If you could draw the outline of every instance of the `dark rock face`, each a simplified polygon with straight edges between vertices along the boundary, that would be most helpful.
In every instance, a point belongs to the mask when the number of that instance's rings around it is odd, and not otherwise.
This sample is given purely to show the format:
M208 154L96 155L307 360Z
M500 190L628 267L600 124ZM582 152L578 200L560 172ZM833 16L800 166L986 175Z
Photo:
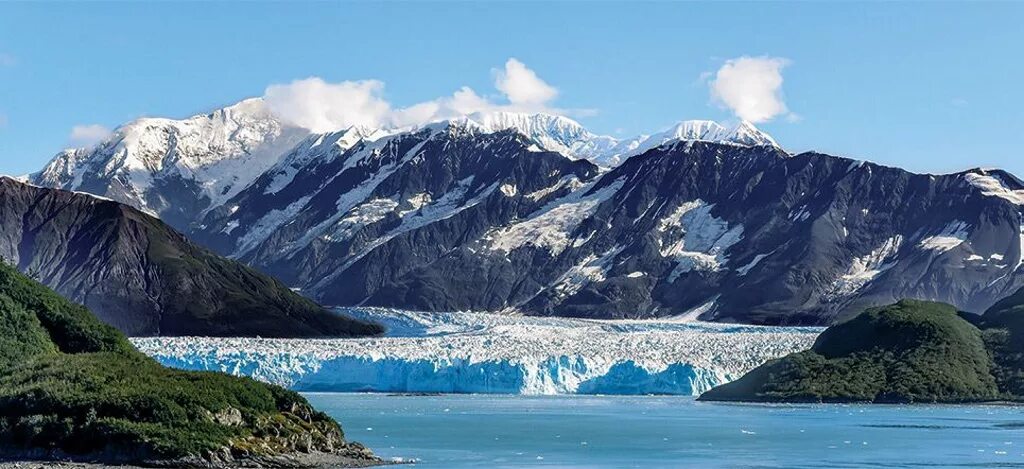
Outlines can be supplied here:
M326 304L384 306L423 310L519 311L528 314L615 318L687 315L709 320L777 324L829 324L867 308L907 297L945 302L976 313L1024 285L1021 265L1023 184L1007 172L978 170L939 176L913 174L902 170L815 153L791 155L776 147L684 140L654 148L609 171L539 148L537 142L513 130L490 132L466 122L452 121L414 131L359 141L353 130L307 137L243 190L188 219L173 221L201 244L260 269ZM162 189L188 199L197 191ZM52 174L72 174L58 166L50 165Z
M427 310L516 310L531 314L616 318L691 314L712 320L781 324L827 324L864 309L906 297L943 301L978 313L1024 283L1018 269L1021 257L1020 207L1011 198L1023 186L1009 174L979 170L944 176L918 175L897 169L812 153L791 156L772 146L751 147L687 141L651 150L602 175L586 162L569 160L552 153L527 151L531 142L514 133L479 134L456 126L401 136L309 158L312 164L291 169L294 178L276 192L267 190L285 170L268 173L220 209L213 211L193 234L199 240L276 275L325 303L374 305Z
M381 332L377 326L338 316L292 292L274 279L236 262L222 258L193 244L162 222L127 206L88 195L30 186L8 178L0 178L0 255L9 263L73 301L86 305L103 320L130 335L175 335L308 337L366 335Z

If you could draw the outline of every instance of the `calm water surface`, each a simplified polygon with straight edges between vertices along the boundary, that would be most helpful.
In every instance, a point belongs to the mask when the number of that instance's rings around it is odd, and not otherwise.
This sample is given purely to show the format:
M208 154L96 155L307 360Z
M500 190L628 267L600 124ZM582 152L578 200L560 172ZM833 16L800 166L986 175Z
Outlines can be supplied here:
M1024 467L1024 407L974 406L761 405L701 403L685 397L628 397L572 396L536 397L480 395L400 396L373 394L313 394L305 394L315 405L341 421L349 438L365 443L382 456L418 459L417 467L441 468L492 467L863 467Z

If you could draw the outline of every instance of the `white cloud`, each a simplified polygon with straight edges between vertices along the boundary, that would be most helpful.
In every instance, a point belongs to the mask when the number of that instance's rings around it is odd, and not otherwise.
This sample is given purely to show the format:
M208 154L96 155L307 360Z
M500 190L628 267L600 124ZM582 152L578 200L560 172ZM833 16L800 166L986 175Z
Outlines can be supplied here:
M462 87L450 95L396 109L383 97L384 83L377 80L349 81L329 83L318 77L312 77L287 84L275 84L267 87L263 97L273 113L286 122L317 132L326 132L343 129L355 125L374 127L408 127L480 112L501 111L530 112L546 112L554 114L586 114L591 110L567 111L552 107L550 103L558 94L557 89L546 83L532 70L515 58L509 58L503 69L494 70L495 80L494 86L503 96L505 103L495 103L468 87Z
M789 113L783 98L782 89L783 80L782 70L790 63L788 59L772 57L749 57L745 56L726 61L716 73L709 83L713 100L729 109L740 119L756 123L769 121L778 116Z
M75 147L85 147L95 145L111 135L111 131L107 128L98 124L91 124L89 125L77 125L72 128L69 138L70 144Z
M374 80L356 81L346 81L338 83L328 83L317 76L294 81L286 85L271 85L266 89L264 98L272 111L282 119L298 126L317 132L326 132L356 125L378 127L391 111L390 104L381 97L384 86L382 82Z
M512 105L516 106L545 108L548 102L557 97L558 91L538 77L536 73L521 62L513 57L506 62L504 70L496 70L496 88L504 94Z

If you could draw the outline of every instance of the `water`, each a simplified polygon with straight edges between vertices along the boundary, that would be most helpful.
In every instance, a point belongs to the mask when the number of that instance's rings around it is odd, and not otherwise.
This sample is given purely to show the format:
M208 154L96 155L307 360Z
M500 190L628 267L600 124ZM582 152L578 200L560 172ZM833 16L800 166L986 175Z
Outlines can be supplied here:
M718 404L698 402L688 397L520 396L471 395L393 396L378 394L313 394L306 394L313 404L341 421L349 439L364 442L382 456L419 459L417 467L439 468L496 467L741 467L1024 467L1024 408L995 406L779 405Z

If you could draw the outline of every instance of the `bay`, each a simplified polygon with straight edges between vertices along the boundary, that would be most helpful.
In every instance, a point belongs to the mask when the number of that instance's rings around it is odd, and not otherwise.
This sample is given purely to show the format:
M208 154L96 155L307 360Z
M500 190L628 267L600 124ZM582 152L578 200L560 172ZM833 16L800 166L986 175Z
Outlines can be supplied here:
M416 467L439 468L489 467L501 468L528 467L588 468L636 467L1024 467L1024 409L1012 406L772 405L704 403L689 397L619 396L412 395L309 393L310 402L342 422L348 438L368 445L383 457L417 460Z

